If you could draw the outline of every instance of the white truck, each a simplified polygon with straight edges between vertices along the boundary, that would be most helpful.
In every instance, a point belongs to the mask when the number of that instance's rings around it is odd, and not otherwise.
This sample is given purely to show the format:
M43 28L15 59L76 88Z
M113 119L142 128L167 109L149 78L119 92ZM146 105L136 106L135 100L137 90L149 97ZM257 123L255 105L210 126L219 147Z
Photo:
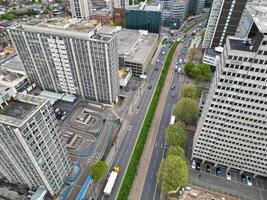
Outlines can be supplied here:
M113 188L118 175L120 170L120 167L119 166L115 166L112 171L110 175L106 185L104 189L104 195L106 196L110 196L111 193Z
M175 116L173 115L171 116L170 125L174 125L175 121Z

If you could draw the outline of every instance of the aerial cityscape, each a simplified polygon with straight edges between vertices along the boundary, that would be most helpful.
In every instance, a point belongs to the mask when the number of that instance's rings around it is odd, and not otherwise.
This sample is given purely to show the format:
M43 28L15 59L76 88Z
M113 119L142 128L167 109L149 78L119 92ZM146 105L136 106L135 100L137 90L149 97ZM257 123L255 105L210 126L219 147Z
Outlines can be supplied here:
M267 200L267 0L0 0L0 200Z

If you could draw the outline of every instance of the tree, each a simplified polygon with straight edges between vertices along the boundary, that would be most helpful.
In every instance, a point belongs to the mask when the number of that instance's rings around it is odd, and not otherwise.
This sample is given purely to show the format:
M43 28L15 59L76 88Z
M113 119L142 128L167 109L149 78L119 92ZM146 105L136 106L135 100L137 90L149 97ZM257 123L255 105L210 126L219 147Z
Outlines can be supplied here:
M165 133L166 139L167 144L171 146L178 146L182 147L183 146L186 139L185 132L185 126L183 122L178 122L173 125L172 125L167 128Z
M179 146L173 146L169 147L169 148L167 152L167 157L170 156L178 156L184 159L185 159L185 153L183 148Z
M186 98L183 98L179 101L177 103L175 107L174 112L177 118L183 122L187 124L190 124L194 122L198 118L199 114L199 110L197 101L193 99L185 97Z
M209 65L205 64L201 64L200 66L199 64L199 68L201 73L204 78L205 81L210 81L212 79L212 75L211 68Z
M15 19L16 15L12 12L8 12L6 13L1 15L1 19L6 20L11 20Z
M95 181L102 179L106 173L108 169L108 168L107 164L103 161L97 161L97 162L92 165L91 164L90 171L90 172L94 180L97 180Z
M193 76L192 72L195 67L195 64L191 61L189 61L189 63L188 61L184 67L184 70L187 76L192 77L193 77Z
M182 91L182 97L187 97L193 99L197 99L198 97L198 90L196 86L192 84L187 84L183 86Z
M160 186L163 192L166 194L170 191L175 190L179 187L181 188L182 187L186 186L186 185L188 181L188 167L186 161L182 158L178 156L175 156L171 155L166 158L163 162L158 175L159 179Z

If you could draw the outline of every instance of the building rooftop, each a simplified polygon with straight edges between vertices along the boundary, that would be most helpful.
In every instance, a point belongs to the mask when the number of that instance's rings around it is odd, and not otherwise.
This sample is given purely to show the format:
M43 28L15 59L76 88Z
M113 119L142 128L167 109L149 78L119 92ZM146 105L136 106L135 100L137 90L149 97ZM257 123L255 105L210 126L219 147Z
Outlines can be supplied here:
M10 124L8 125L19 127L23 125L42 105L46 103L47 100L30 95L20 94L22 93L18 93L12 97L7 103L8 104L2 104L3 108L1 109L0 107L0 122L6 124Z
M162 11L162 6L161 4L155 5L148 5L144 2L140 2L140 4L135 6L130 6L126 9L129 10L140 10L149 11L158 12Z
M14 56L7 58L9 59L0 60L0 68L9 70L10 71L19 72L17 73L25 74L25 71L23 66L22 63L17 55L14 55Z
M248 10L254 22L257 26L260 32L263 33L267 33L267 5L262 4L264 5L260 6L252 6L254 5L247 6L247 10Z
M117 34L118 38L118 52L119 56L123 56L125 57L125 61L143 64L152 49L153 45L158 42L158 35L153 33L149 33L146 31L142 31L127 29L122 29L117 27L107 26L103 26L98 32L101 34Z

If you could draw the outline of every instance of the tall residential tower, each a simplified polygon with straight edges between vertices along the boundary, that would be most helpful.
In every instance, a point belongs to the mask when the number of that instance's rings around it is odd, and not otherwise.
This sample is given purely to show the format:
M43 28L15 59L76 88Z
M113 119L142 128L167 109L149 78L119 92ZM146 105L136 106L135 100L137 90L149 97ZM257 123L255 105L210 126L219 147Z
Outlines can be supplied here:
M249 27L247 37L243 39L231 36L227 37L225 46L208 95L203 112L199 120L196 132L194 138L193 150L192 157L205 161L228 167L228 169L235 169L256 175L267 176L267 137L266 133L267 129L267 71L266 67L267 63L267 7L248 6L248 13L251 15L252 23Z
M3 104L0 109L0 177L5 177L12 183L16 183L25 184L32 189L43 185L51 195L57 194L61 189L71 169L71 164L62 136L60 132L58 123L55 117L54 111L48 100L29 95L17 94L13 97L12 97Z
M18 54L23 64L30 82L36 83L41 89L81 96L84 99L110 104L116 102L119 92L119 82L118 69L119 65L118 56L118 44L116 35L108 36L102 36L96 33L97 31L95 27L93 29L90 21L70 20L59 18L46 21L34 20L24 24L11 27L8 31Z
M70 4L70 8L71 12L73 18L76 18L89 19L89 18L92 14L92 5L91 0L69 0Z

